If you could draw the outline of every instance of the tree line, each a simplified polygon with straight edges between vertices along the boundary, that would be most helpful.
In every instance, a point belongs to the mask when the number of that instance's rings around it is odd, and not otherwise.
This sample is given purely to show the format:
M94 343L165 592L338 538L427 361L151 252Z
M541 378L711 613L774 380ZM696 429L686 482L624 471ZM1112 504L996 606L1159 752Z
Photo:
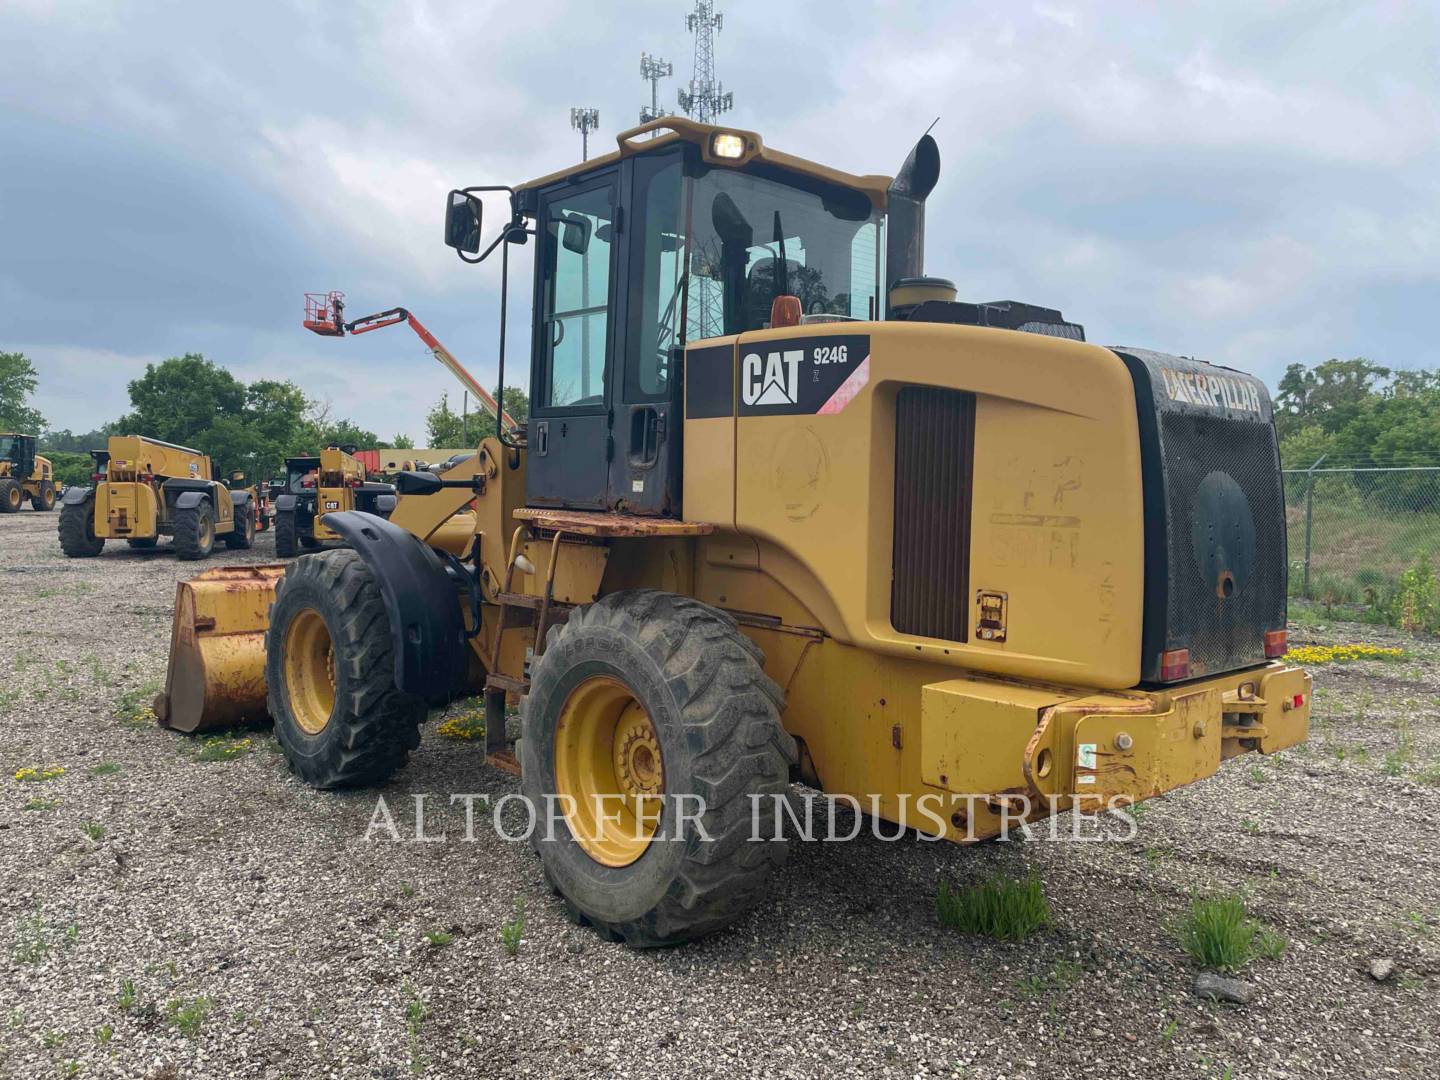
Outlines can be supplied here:
M128 384L129 410L115 420L87 433L48 428L42 415L27 403L38 383L33 363L24 354L0 352L0 430L39 434L40 451L53 461L58 480L67 484L87 484L93 468L90 450L103 448L110 434L139 435L194 448L210 456L222 476L240 470L254 483L278 473L285 458L313 453L327 445L414 447L413 439L398 433L386 441L348 419L332 415L329 403L312 397L291 381L262 379L247 384L201 354L189 353L146 366L144 374ZM430 447L469 447L494 428L491 420L475 412L455 414L445 394L426 419ZM506 408L520 420L528 413L528 402L522 390L506 388Z

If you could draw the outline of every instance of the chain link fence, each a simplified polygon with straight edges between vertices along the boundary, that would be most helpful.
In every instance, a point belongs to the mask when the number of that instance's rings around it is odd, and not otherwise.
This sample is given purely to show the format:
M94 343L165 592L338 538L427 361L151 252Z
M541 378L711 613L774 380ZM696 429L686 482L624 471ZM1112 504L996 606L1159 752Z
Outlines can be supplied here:
M1291 597L1323 605L1327 613L1433 632L1440 628L1435 579L1440 546L1440 467L1317 467L1284 471L1289 547L1289 589Z

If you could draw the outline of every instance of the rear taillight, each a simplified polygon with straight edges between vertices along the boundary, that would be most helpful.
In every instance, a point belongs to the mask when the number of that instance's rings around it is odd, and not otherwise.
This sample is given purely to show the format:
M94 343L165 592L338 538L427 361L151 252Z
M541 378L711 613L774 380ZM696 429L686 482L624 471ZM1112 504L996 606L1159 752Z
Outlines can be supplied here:
M301 480L301 488L312 489L317 485L315 479L311 477L307 477Z
M1190 659L1188 649L1178 649L1165 652L1161 655L1161 680L1166 681L1173 681L1187 679L1190 673Z
M105 474L99 473L94 473L91 477L91 483L97 485L105 481Z
M1288 630L1283 629L1267 631L1264 636L1264 655L1268 659L1283 657L1288 650Z

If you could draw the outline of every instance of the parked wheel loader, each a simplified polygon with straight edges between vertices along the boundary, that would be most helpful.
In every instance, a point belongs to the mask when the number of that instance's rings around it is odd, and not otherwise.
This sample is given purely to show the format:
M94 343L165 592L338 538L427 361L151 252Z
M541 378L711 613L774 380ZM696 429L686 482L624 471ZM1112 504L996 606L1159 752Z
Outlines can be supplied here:
M48 512L54 509L57 497L52 465L49 459L36 454L36 436L13 433L0 433L0 513L17 513L28 499L34 510Z
M753 906L788 849L782 800L795 779L926 837L972 842L1060 812L1124 806L1209 777L1231 756L1280 751L1307 738L1312 683L1286 655L1286 535L1276 436L1266 387L1246 373L1144 348L1099 346L1055 309L1017 302L961 303L952 284L924 273L925 200L939 178L939 148L925 135L895 177L850 174L768 148L757 134L666 117L621 134L614 152L522 184L451 191L444 239L468 263L500 252L503 312L512 246L534 251L529 421L522 433L499 425L474 456L442 473L402 473L396 518L337 512L326 523L351 545L255 573L248 592L202 579L180 586L201 616L178 620L161 716L186 724L269 713L293 771L321 789L382 782L405 763L429 706L466 692L484 694L488 760L517 770L537 823L529 838L572 916L636 947L678 943L726 926ZM484 195L509 197L499 233L481 250ZM435 542L442 525L467 506L473 531L461 544ZM507 744L506 699L520 702L520 741Z
M271 492L275 510L275 539L277 556L284 558L294 557L300 549L317 550L327 542L343 541L343 537L328 527L328 516L341 512L358 511L386 516L394 509L397 499L393 485L369 480L365 466L353 456L354 447L329 446L318 455L286 458L286 479L272 484Z
M133 436L110 436L106 449L90 451L95 463L91 486L72 486L63 496L59 527L60 546L67 558L97 557L108 539L123 539L134 549L153 549L162 537L170 536L176 556L183 561L208 558L218 538L230 549L250 549L255 535L255 493L253 489L233 490L213 475L210 457L198 451L158 440ZM238 473L231 478L238 483L244 476Z

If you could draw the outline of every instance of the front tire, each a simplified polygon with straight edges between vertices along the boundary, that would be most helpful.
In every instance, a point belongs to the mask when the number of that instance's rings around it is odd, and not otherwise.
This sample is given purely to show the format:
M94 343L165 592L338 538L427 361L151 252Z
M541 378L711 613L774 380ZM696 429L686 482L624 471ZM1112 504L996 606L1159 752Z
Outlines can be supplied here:
M420 740L419 726L428 711L424 699L399 691L394 684L393 646L386 608L371 570L354 550L332 550L292 562L278 586L266 636L266 669L269 713L274 718L275 732L292 770L308 784L323 789L372 785L385 781L401 769Z
M66 502L62 507L58 527L59 541L64 554L71 558L95 557L101 553L105 542L104 537L97 537L94 530L94 495L88 495L81 502L75 503Z
M37 494L31 498L31 505L33 510L43 512L49 512L53 511L56 501L54 486L51 481L42 481Z
M178 560L193 561L209 558L213 550L216 536L214 509L208 501L202 501L198 506L176 511L174 522L173 544Z
M223 537L226 546L231 550L246 550L252 548L255 533L254 512L251 506L244 504L236 506L232 530Z
M702 936L734 922L759 901L767 878L786 858L785 839L752 840L752 812L757 805L768 821L774 799L783 798L798 749L779 721L785 695L762 670L763 655L726 614L693 599L642 589L617 593L573 611L567 623L554 629L533 669L531 687L522 709L522 788L542 824L531 835L550 884L564 897L571 916L635 947L670 945ZM560 796L553 833L544 828L551 796ZM658 811L635 812L657 793L664 796ZM600 796L602 814L585 812L585 801ZM693 826L679 829L679 798Z
M297 554L296 531L296 514L292 511L278 512L275 519L275 545L277 557L286 558L292 558Z
M21 485L14 479L0 479L0 513L13 513L20 510L23 502L23 491Z

